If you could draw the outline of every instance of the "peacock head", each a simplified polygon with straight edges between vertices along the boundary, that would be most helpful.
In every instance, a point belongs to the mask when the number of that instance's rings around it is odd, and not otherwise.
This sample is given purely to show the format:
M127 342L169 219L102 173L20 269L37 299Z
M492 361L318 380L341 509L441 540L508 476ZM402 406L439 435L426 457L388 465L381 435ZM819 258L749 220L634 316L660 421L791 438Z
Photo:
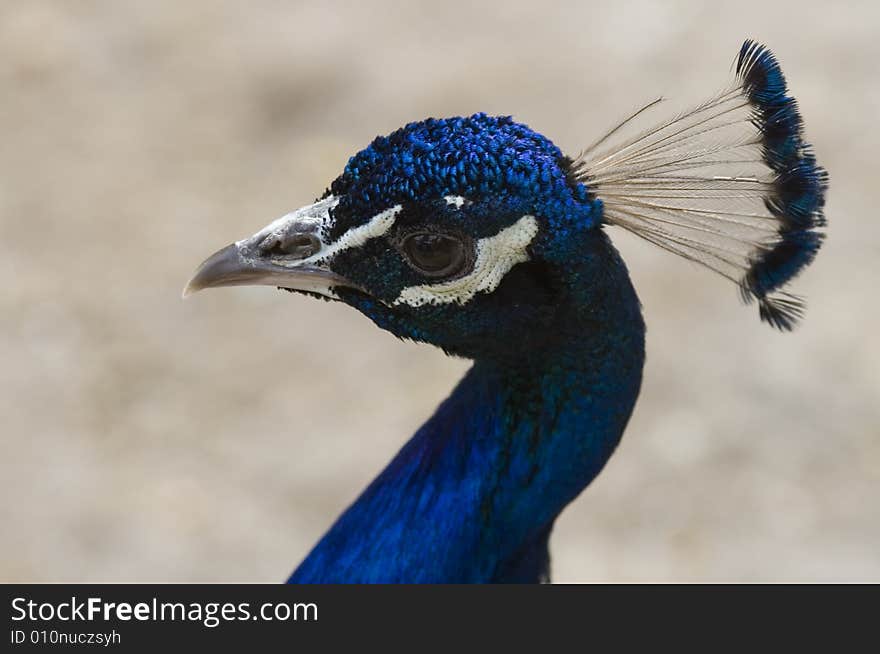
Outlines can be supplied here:
M399 337L436 344L450 353L477 358L500 348L514 350L537 345L553 333L552 325L571 301L569 263L597 237L602 205L571 172L570 162L551 141L510 118L478 114L464 118L430 119L408 125L374 142L350 159L344 171L317 202L283 216L256 233L225 248L206 260L188 285L186 293L208 287L235 285L266 285L345 302Z
M602 311L616 311L614 330L639 322L636 300L621 262L600 227L604 223L616 225L657 246L707 268L737 284L744 300L757 302L761 319L782 330L792 329L803 312L803 301L785 288L814 258L824 240L824 206L828 177L803 136L803 121L774 54L750 39L739 49L734 82L706 101L620 141L637 118L660 103L654 100L621 122L574 159L567 158L548 139L507 117L475 116L416 122L378 139L355 156L318 202L283 216L255 234L216 253L202 264L185 292L213 286L266 284L348 303L399 337L428 342L467 357L541 351L575 315L584 318L574 331L600 328Z

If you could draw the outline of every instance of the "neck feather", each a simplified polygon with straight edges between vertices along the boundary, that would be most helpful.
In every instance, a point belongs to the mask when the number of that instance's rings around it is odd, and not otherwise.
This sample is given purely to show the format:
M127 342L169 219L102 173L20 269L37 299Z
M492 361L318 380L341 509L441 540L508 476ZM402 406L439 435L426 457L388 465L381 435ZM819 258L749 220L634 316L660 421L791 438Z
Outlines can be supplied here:
M503 361L477 360L450 396L328 532L290 578L290 582L406 582L462 583L473 582L532 582L548 579L547 539L556 517L598 474L618 444L638 394L644 357L644 328L637 298L622 263L612 248L611 274L603 273L600 289L561 321L558 338L541 353Z

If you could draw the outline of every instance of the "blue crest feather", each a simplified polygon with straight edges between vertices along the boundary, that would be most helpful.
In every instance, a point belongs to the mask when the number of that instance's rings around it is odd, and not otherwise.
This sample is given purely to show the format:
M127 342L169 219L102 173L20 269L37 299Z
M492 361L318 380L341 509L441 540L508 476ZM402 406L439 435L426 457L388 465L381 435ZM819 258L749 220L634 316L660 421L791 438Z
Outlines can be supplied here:
M774 194L764 200L768 210L779 219L778 242L774 248L753 258L750 268L742 281L744 299L756 298L760 305L760 318L781 329L791 329L801 312L799 300L790 295L772 299L768 294L780 288L811 262L822 243L824 235L814 230L825 225L823 210L828 182L827 172L817 164L810 145L804 142L802 136L802 122L795 99L787 95L786 81L776 58L766 47L748 39L742 46L735 69L743 84L743 88L753 107L752 121L763 136L762 150L765 162L776 174Z
M652 101L628 117L573 162L572 173L603 201L605 222L623 227L658 246L704 266L737 283L746 302L758 300L761 319L780 329L790 330L804 311L802 301L782 288L814 259L825 237L818 229L825 226L823 211L829 175L817 163L810 145L803 140L803 123L796 100L788 94L786 79L774 55L764 46L747 39L736 58L736 83L703 103L651 127L596 154L595 149L661 100Z

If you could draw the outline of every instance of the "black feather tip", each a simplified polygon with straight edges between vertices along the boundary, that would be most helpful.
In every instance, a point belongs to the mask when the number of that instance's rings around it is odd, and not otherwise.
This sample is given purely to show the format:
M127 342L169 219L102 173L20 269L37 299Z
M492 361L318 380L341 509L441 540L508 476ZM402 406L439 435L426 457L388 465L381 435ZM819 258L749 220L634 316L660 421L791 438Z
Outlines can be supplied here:
M803 124L795 99L787 95L786 81L776 58L766 47L748 39L740 50L736 68L744 93L752 106L752 121L761 134L763 159L775 175L772 194L765 198L766 207L780 222L774 246L754 257L740 286L745 300L758 299L761 319L782 330L791 330L803 314L804 305L801 299L785 293L769 296L792 279L813 260L825 236L815 230L825 225L823 210L828 183L828 173L817 164L810 145L802 139Z

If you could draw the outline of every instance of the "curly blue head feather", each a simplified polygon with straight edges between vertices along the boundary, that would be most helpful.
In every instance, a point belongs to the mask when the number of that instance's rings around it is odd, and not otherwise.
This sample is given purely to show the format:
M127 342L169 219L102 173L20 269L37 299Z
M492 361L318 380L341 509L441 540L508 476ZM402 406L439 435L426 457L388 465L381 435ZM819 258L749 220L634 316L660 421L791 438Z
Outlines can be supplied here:
M551 228L565 230L572 223L583 229L595 226L600 220L600 205L590 194L586 186L568 173L566 156L549 139L507 116L494 116L478 113L468 117L436 118L410 123L386 136L377 137L368 147L351 157L342 175L333 182L326 193L342 197L338 213L368 213L378 207L447 196L463 196L467 198L490 198L515 203L525 212L533 212L546 220Z

